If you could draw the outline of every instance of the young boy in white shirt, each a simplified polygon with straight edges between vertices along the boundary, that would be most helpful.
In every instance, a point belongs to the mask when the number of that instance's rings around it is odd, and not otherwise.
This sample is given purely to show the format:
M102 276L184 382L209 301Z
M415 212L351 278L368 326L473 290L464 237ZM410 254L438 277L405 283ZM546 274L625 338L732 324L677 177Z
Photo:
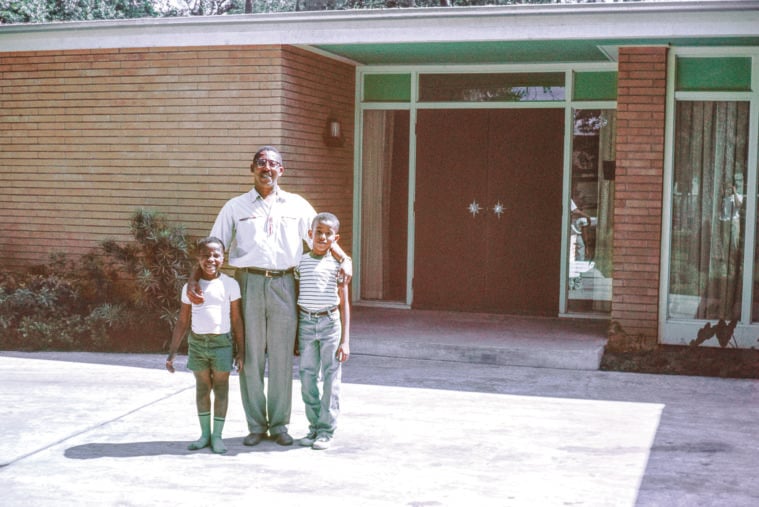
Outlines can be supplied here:
M206 297L202 304L192 304L187 295L187 283L183 287L181 296L182 304L178 320L173 332L169 355L166 361L166 367L172 374L175 370L173 360L180 344L190 326L191 330L188 340L188 368L193 371L196 381L196 405L202 433L200 438L187 446L192 451L210 446L213 452L219 454L228 452L221 437L228 406L229 376L233 365L240 371L243 367L244 349L244 329L242 317L240 288L236 280L221 272L224 259L224 245L218 238L209 237L197 242L197 258L201 273L200 285ZM213 429L211 429L211 391L214 395Z

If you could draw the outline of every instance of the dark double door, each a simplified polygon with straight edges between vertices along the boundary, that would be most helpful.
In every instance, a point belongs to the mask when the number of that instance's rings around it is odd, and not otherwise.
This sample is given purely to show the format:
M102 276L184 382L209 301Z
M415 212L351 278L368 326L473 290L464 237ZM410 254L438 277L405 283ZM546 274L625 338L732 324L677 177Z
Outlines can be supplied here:
M417 119L417 154L416 169L414 304L415 308L537 315L556 315L558 310L561 252L563 129L563 109L509 109L505 110L420 110Z

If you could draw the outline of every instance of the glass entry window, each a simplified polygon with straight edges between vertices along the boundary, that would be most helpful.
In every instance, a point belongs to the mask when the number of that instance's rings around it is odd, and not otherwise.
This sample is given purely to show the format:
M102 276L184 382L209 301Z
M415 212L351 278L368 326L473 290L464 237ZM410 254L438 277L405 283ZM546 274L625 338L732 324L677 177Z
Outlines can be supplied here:
M563 101L565 97L565 77L563 73L555 72L553 73L518 73L496 74L421 74L419 81L419 100L423 102L522 102L545 101Z
M364 114L363 127L361 218L361 278L360 289L361 299L365 301L406 302L406 289L408 226L409 145L409 111L366 110Z
M588 110L578 109L573 111L574 117L572 144L572 163L569 226L569 240L567 294L567 311L577 313L610 313L612 289L612 267L613 212L615 165L615 110Z
M673 177L671 251L668 310L668 318L723 320L740 320L742 300L742 272L745 232L745 210L749 120L749 103L733 101L679 101L676 107L675 153Z
M590 69L542 65L538 68L505 66L499 73L471 68L458 72L449 67L358 72L361 81L360 164L356 190L360 196L354 249L358 262L355 291L361 303L429 309L514 314L608 317L611 308L613 207L614 200L616 71L613 65ZM567 113L575 114L574 130ZM580 110L582 103L595 108Z

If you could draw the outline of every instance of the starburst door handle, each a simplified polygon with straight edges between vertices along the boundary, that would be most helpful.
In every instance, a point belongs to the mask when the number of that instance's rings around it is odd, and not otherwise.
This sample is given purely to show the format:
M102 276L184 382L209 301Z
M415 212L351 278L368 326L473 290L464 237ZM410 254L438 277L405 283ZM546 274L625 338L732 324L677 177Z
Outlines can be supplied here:
M483 209L476 200L473 200L467 207L468 211L472 216L474 219Z
M505 211L505 206L500 202L502 201L499 201L491 208L494 214L500 219L502 215L503 215Z
M467 209L468 213L472 215L473 218L476 218L479 213L486 209L481 206L477 201L478 200L474 200L467 205ZM496 215L499 220L505 212L506 208L504 204L500 200L494 204L490 210Z

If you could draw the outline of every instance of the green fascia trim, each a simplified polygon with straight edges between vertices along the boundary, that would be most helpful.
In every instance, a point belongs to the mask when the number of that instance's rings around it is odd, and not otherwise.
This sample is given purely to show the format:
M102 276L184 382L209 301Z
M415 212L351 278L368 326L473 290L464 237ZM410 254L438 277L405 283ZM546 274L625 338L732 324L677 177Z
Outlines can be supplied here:
M676 72L676 90L681 91L751 91L751 73L752 59L747 57L732 57L690 58L684 57L677 59Z
M500 41L462 42L357 44L342 44L319 46L324 50L345 56L362 64L377 65L389 64L394 65L435 64L486 64L580 62L609 62L608 58L593 41L578 40L561 42L536 40L528 42Z
M410 74L368 74L364 76L364 102L410 102L411 96L411 78Z
M617 72L612 71L610 72L578 72L574 74L573 100L617 100Z
M598 46L628 46L657 45L707 47L738 46L759 46L759 37L683 38L679 39L661 38L617 39L609 36L608 38L566 40L494 41L429 42L395 43L335 44L317 45L319 49L344 57L364 65L491 64L523 64L597 62L610 62L609 58Z

